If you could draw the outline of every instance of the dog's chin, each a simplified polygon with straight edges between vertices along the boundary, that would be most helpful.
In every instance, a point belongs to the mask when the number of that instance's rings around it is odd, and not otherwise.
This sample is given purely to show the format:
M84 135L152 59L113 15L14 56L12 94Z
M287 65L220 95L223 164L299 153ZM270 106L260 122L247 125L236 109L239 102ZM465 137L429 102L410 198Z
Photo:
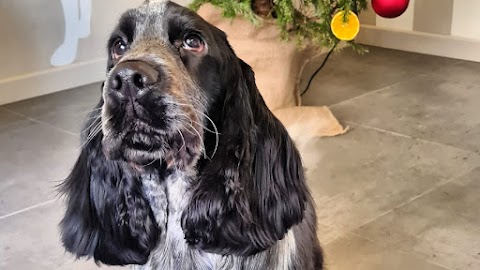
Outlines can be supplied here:
M102 149L104 154L108 160L117 161L122 161L129 165L128 167L134 171L141 172L148 171L156 167L159 167L163 154L158 151L154 151L146 152L139 149L132 148L123 143L119 140L120 143L110 143L116 140L109 140L104 138L102 145Z
M179 132L169 136L165 135L160 137L155 135L150 136L143 134L141 135L148 139L148 144L145 141L141 148L136 147L131 143L132 137L137 134L131 132L129 135L121 137L105 136L102 141L102 146L104 154L109 160L121 160L129 164L131 169L137 172L147 172L156 169L162 168L169 169L174 168L183 169L194 166L201 153L201 141L197 136L193 136L191 132L184 132L181 136Z

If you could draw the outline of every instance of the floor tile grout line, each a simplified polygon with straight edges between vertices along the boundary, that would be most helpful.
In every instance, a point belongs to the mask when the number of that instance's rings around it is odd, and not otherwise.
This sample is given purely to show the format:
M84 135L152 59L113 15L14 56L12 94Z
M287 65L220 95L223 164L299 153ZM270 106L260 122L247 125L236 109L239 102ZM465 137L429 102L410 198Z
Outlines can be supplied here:
M368 238L357 233L356 234L356 230L371 223L380 218L391 213L396 210L436 190L470 173L476 169L480 167L480 166L473 166L472 168L459 175L452 177L446 181L440 183L425 191L418 195L413 197L402 203L385 212L380 214L358 226L356 228L348 229L338 237L332 240L323 243L325 246L343 237L350 235L355 236L364 240L374 243L378 244L379 242ZM447 270L454 270L454 269L444 265L421 257L414 253L400 249L395 248L396 251L401 252L405 254L414 256L416 258L443 268ZM334 229L334 227L325 224L319 221L316 222L321 225L329 228Z
M353 230L349 230L348 232L342 233L337 237L329 241L321 242L321 245L324 247L333 243L334 242L346 237L353 236L358 238L369 242L373 244L380 244L380 248L382 246L381 242L375 241L361 235L357 233ZM404 250L399 248L391 247L390 248L397 252L412 256L415 258L437 266L445 269L446 270L454 270L454 269L439 263L423 258L416 253L414 252ZM325 227L327 227L331 229L334 229L334 227L325 224L317 221L317 223Z
M367 129L370 129L375 131L384 133L389 134L393 136L399 136L397 137L407 138L420 141L422 142L445 147L450 147L454 149L467 152L475 155L480 156L479 154L474 152L470 150L461 149L454 146L448 145L443 144L426 140L399 133L374 127L357 123L355 122L349 121L345 121L345 123ZM465 175L465 174L461 174L456 176L455 176L444 183L443 182L438 185L439 187L445 184L454 180L458 177ZM326 203L327 202L331 201L345 193L339 193L330 198L326 199ZM480 166L474 166L472 169L467 171L466 175L467 174ZM361 225L362 226L366 224Z
M426 77L428 76L422 74L418 74L405 80L401 80L388 85L380 88L369 91L367 89L367 92L338 102L333 104L325 105L331 108L332 108L336 106L341 105L344 103L356 100L357 99L365 97L370 95L376 93L387 90L399 84L403 83L408 82L417 78L422 77Z
M10 114L12 114L19 117L24 118L23 120L29 120L29 118L27 116L23 115L11 110L6 108L2 106L0 106L0 110Z
M325 224L319 221L317 216L317 225L320 225L336 231L335 228L330 225ZM340 236L329 241L321 242L322 245L325 246L335 241L343 236L344 235L340 235ZM317 209L316 211L318 212L319 210ZM318 231L317 229L317 233L318 235Z
M411 136L393 131L383 129L368 125L363 124L348 120L343 121L347 124L360 127L363 128L373 130L379 132L388 134L393 136L411 139L417 139Z
M17 120L15 120L12 122L0 125L0 127L4 128L7 127L12 126L19 122L24 121L29 121L30 119L22 115L20 115L7 109L0 106L0 110L9 114L12 114L21 118Z
M349 230L338 237L329 241L321 242L321 245L324 247L342 238L344 238L350 236L354 236L361 239L369 242L373 244L380 244L380 248L382 246L381 242L375 241L361 235L354 232L354 230ZM446 270L456 270L454 269L449 267L427 259L423 258L416 253L410 251L406 251L402 249L393 247L389 247L392 249L397 252L412 256L415 258L428 263L445 269ZM321 225L329 228L333 228L332 226L324 224L324 223L319 222L317 223Z
M330 240L330 241L321 242L322 246L325 246L330 244L344 237L348 237L349 235L357 237L370 242L375 243L375 242L358 234L356 234L353 230L349 230L343 233L339 233L338 237L335 238ZM330 225L327 225L318 221L317 222L317 223L325 227L327 227L330 229L336 230L335 229L335 228Z
M328 245L337 240L343 237L350 235L360 238L373 243L377 243L379 242L370 239L359 234L355 232L358 228L362 227L414 201L446 185L470 173L476 169L480 166L473 166L472 168L458 175L454 176L446 181L440 183L425 191L418 195L408 199L408 200L377 216L356 227L357 228L350 229L341 234L337 237L327 242L323 242L324 245ZM414 137L404 134L367 125L365 125L351 121L345 121L347 124L369 129L388 134L395 136L412 139L431 144L450 147L458 150L465 151L478 155L478 154L470 150L462 149L457 147L423 139ZM416 257L418 259L445 269L446 270L455 270L449 267L427 259L423 258L417 254L401 249L394 249L399 252ZM321 222L317 222L321 225L330 228L334 227L325 224Z
M3 108L5 110L11 113L15 114L33 122L40 124L46 125L51 127L57 130L67 134L69 135L78 136L79 134L74 133L51 124L28 116L17 112L9 109Z
M397 252L412 256L418 259L426 262L430 264L434 264L435 265L443 268L446 270L455 270L449 267L430 260L423 258L416 253L399 248L396 248L392 246L388 248L394 249ZM381 248L383 246L381 242L370 239L355 232L355 230L350 230L344 235L349 235L349 234L357 237L372 243L375 244L379 244Z
M380 214L373 218L356 227L353 231L357 229L367 225L376 220L402 207L428 194L466 175L467 175L472 172L476 169L480 167L480 166L474 166L470 169L465 171L465 172L455 176L445 181L439 183L435 185L431 188L423 192L418 195L412 197L396 206L389 210L385 212Z
M480 154L477 152L467 149L460 148L452 145L428 140L401 133L372 126L363 124L356 122L348 120L345 120L344 123L346 123L350 125L361 127L367 129L373 130L379 132L389 134L393 136L396 136L411 139L422 142L434 145L452 148L458 150L468 152L478 156L480 156Z
M446 270L455 270L455 269L445 265L441 264L437 262L435 262L425 258L423 258L416 253L408 251L402 250L404 249L399 249L395 248L395 250L401 253L408 255L410 255L418 259L428 263L445 269Z
M15 216L19 214L33 210L39 207L47 205L52 203L56 201L56 199L50 199L52 200L45 201L41 203L35 204L33 205L19 210L0 216L0 220L2 220L10 217Z

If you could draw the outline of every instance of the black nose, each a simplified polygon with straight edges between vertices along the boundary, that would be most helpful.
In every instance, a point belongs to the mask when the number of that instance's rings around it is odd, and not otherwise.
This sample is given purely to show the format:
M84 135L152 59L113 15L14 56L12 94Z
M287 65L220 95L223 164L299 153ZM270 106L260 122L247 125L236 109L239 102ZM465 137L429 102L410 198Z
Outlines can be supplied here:
M132 98L136 98L142 90L148 89L148 86L157 82L159 76L159 72L150 65L142 61L127 61L118 64L111 72L109 81L109 85L110 89L120 92L123 95Z

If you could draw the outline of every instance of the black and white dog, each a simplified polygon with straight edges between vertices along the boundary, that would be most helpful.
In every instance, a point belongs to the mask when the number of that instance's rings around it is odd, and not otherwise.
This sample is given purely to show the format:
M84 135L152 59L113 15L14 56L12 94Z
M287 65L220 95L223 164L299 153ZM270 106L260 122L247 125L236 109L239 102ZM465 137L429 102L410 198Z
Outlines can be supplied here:
M235 55L223 32L205 21L192 11L171 2L147 1L139 7L125 12L108 41L108 72L100 101L89 117L83 133L81 153L70 175L61 187L66 197L67 210L60 226L63 244L68 251L79 257L92 257L98 262L113 265L133 264L136 269L150 270L213 269L235 270L274 269L322 269L322 253L316 234L316 217L314 205L305 181L301 158L286 130L267 108L256 86L251 68Z

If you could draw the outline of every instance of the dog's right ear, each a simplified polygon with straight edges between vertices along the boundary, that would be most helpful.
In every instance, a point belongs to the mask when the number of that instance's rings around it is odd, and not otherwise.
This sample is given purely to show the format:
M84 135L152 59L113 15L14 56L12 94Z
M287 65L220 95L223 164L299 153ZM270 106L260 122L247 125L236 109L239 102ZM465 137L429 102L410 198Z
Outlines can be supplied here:
M83 146L79 157L72 171L64 183L60 187L60 191L66 196L66 213L60 224L62 242L66 250L74 254L78 257L92 257L97 261L110 265L143 264L147 262L150 253L156 244L160 231L155 223L151 209L143 191L141 181L126 168L127 164L120 161L107 160L102 151L101 142L103 136L100 129L101 121L99 108L103 104L102 100L90 116L86 124L87 128L82 135Z

